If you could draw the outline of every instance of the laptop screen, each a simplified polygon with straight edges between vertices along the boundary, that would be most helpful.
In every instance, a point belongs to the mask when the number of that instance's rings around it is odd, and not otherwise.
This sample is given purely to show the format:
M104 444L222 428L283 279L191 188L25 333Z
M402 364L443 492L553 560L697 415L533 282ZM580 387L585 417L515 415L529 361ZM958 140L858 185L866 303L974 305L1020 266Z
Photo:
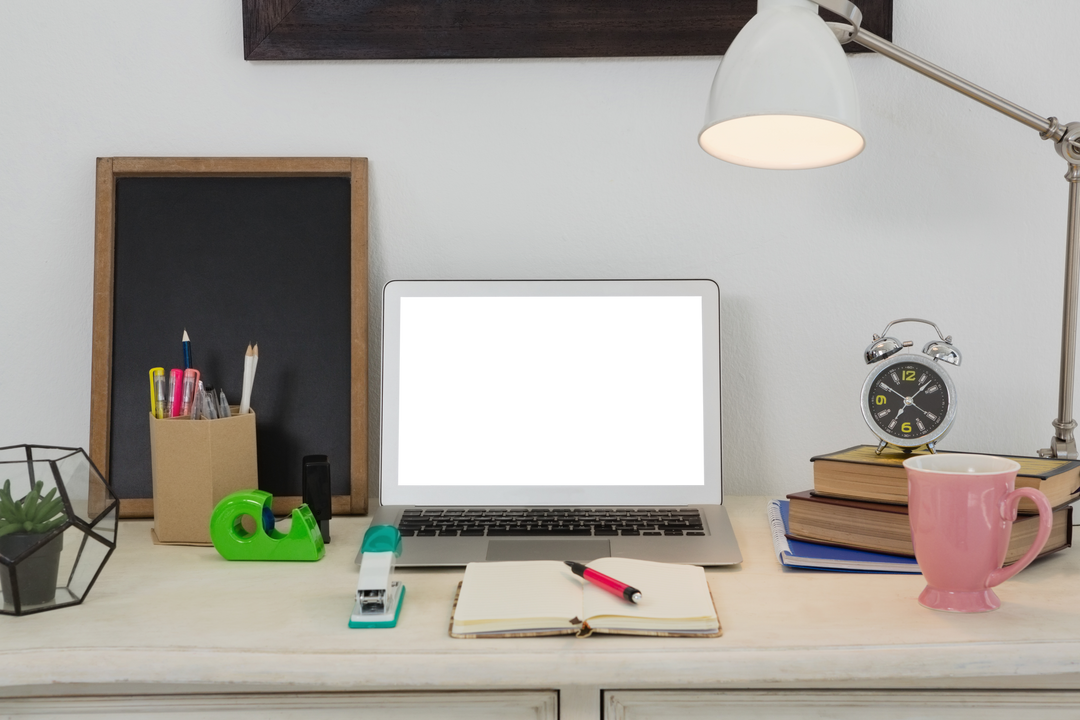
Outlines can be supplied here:
M398 484L405 486L695 485L703 483L701 304L697 297L533 297L411 297L402 299L398 411Z
M381 504L498 506L517 505L651 505L720 502L719 361L719 292L712 281L397 281L387 284L384 300Z

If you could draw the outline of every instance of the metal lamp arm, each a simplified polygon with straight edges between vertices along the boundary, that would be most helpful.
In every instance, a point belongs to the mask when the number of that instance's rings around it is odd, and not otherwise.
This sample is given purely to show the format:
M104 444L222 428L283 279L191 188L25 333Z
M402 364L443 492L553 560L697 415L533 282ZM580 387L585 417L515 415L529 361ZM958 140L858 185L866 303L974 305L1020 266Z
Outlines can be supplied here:
M1078 423L1072 418L1078 306L1080 302L1080 122L1062 124L1054 117L1043 117L925 60L862 28L860 10L846 0L811 0L816 4L847 19L852 25L829 23L840 42L854 41L1021 123L1038 131L1043 139L1052 140L1059 155L1069 163L1065 178L1070 183L1069 195L1059 385L1058 416L1052 423L1055 431L1051 439L1051 447L1038 451L1043 457L1078 458L1078 451L1073 431Z
M908 51L864 29L854 30L851 40L893 60L1039 132L1042 138L1059 143L1063 141L1069 133L1069 126L1061 123L1054 117L1044 117L983 88ZM1075 136L1068 141L1074 158L1065 158L1073 162L1080 162L1080 147Z
M1043 139L1051 140L1060 145L1059 150L1063 157L1071 163L1080 163L1080 124L1063 125L1054 117L1044 117L983 88L892 43L861 27L862 12L847 0L811 0L816 4L847 19L852 25L829 23L841 43L853 41L911 69L1038 131Z
M860 9L847 0L811 0L818 5L848 20L852 26L852 36L860 32L862 17L863 17ZM847 42L846 39L841 42Z

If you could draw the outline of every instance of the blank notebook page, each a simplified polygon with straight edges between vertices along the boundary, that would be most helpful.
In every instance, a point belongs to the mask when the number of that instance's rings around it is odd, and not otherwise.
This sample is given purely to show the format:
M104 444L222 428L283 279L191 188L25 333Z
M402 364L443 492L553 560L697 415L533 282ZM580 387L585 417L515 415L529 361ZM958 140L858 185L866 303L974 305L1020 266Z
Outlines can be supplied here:
M581 582L564 563L557 561L523 561L519 562L471 563L467 565L454 617L457 625L497 619L521 619L552 618L565 622L572 618L580 618L582 611Z
M584 611L587 619L602 615L666 619L714 618L715 610L703 569L697 566L662 563L614 557L601 559L588 563L589 567L642 591L642 600L635 605L590 583L585 584Z

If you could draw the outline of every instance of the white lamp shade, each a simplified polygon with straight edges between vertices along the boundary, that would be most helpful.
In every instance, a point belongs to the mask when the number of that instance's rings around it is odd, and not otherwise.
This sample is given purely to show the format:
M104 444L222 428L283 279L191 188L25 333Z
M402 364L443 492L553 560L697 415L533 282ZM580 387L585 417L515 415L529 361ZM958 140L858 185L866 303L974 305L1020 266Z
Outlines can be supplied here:
M842 162L860 154L865 144L861 131L856 90L844 52L833 33L817 14L817 6L808 0L759 0L758 12L740 32L724 56L713 83L704 127L699 136L699 145L711 155L738 165L775 169L797 169L821 167Z

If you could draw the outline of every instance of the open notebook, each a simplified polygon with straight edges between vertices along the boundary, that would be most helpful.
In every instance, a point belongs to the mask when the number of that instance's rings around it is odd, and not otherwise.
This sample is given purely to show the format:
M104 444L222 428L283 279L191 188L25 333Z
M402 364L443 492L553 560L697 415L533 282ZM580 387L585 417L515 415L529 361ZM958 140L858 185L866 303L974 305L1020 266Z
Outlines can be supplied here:
M622 558L601 558L586 564L591 568L641 590L642 600L636 604L628 602L574 575L568 566L558 561L530 561L470 563L460 586L451 620L450 635L456 638L503 637L526 637L571 634L585 637L592 633L689 637L717 637L722 632L703 568L695 566L660 563Z

